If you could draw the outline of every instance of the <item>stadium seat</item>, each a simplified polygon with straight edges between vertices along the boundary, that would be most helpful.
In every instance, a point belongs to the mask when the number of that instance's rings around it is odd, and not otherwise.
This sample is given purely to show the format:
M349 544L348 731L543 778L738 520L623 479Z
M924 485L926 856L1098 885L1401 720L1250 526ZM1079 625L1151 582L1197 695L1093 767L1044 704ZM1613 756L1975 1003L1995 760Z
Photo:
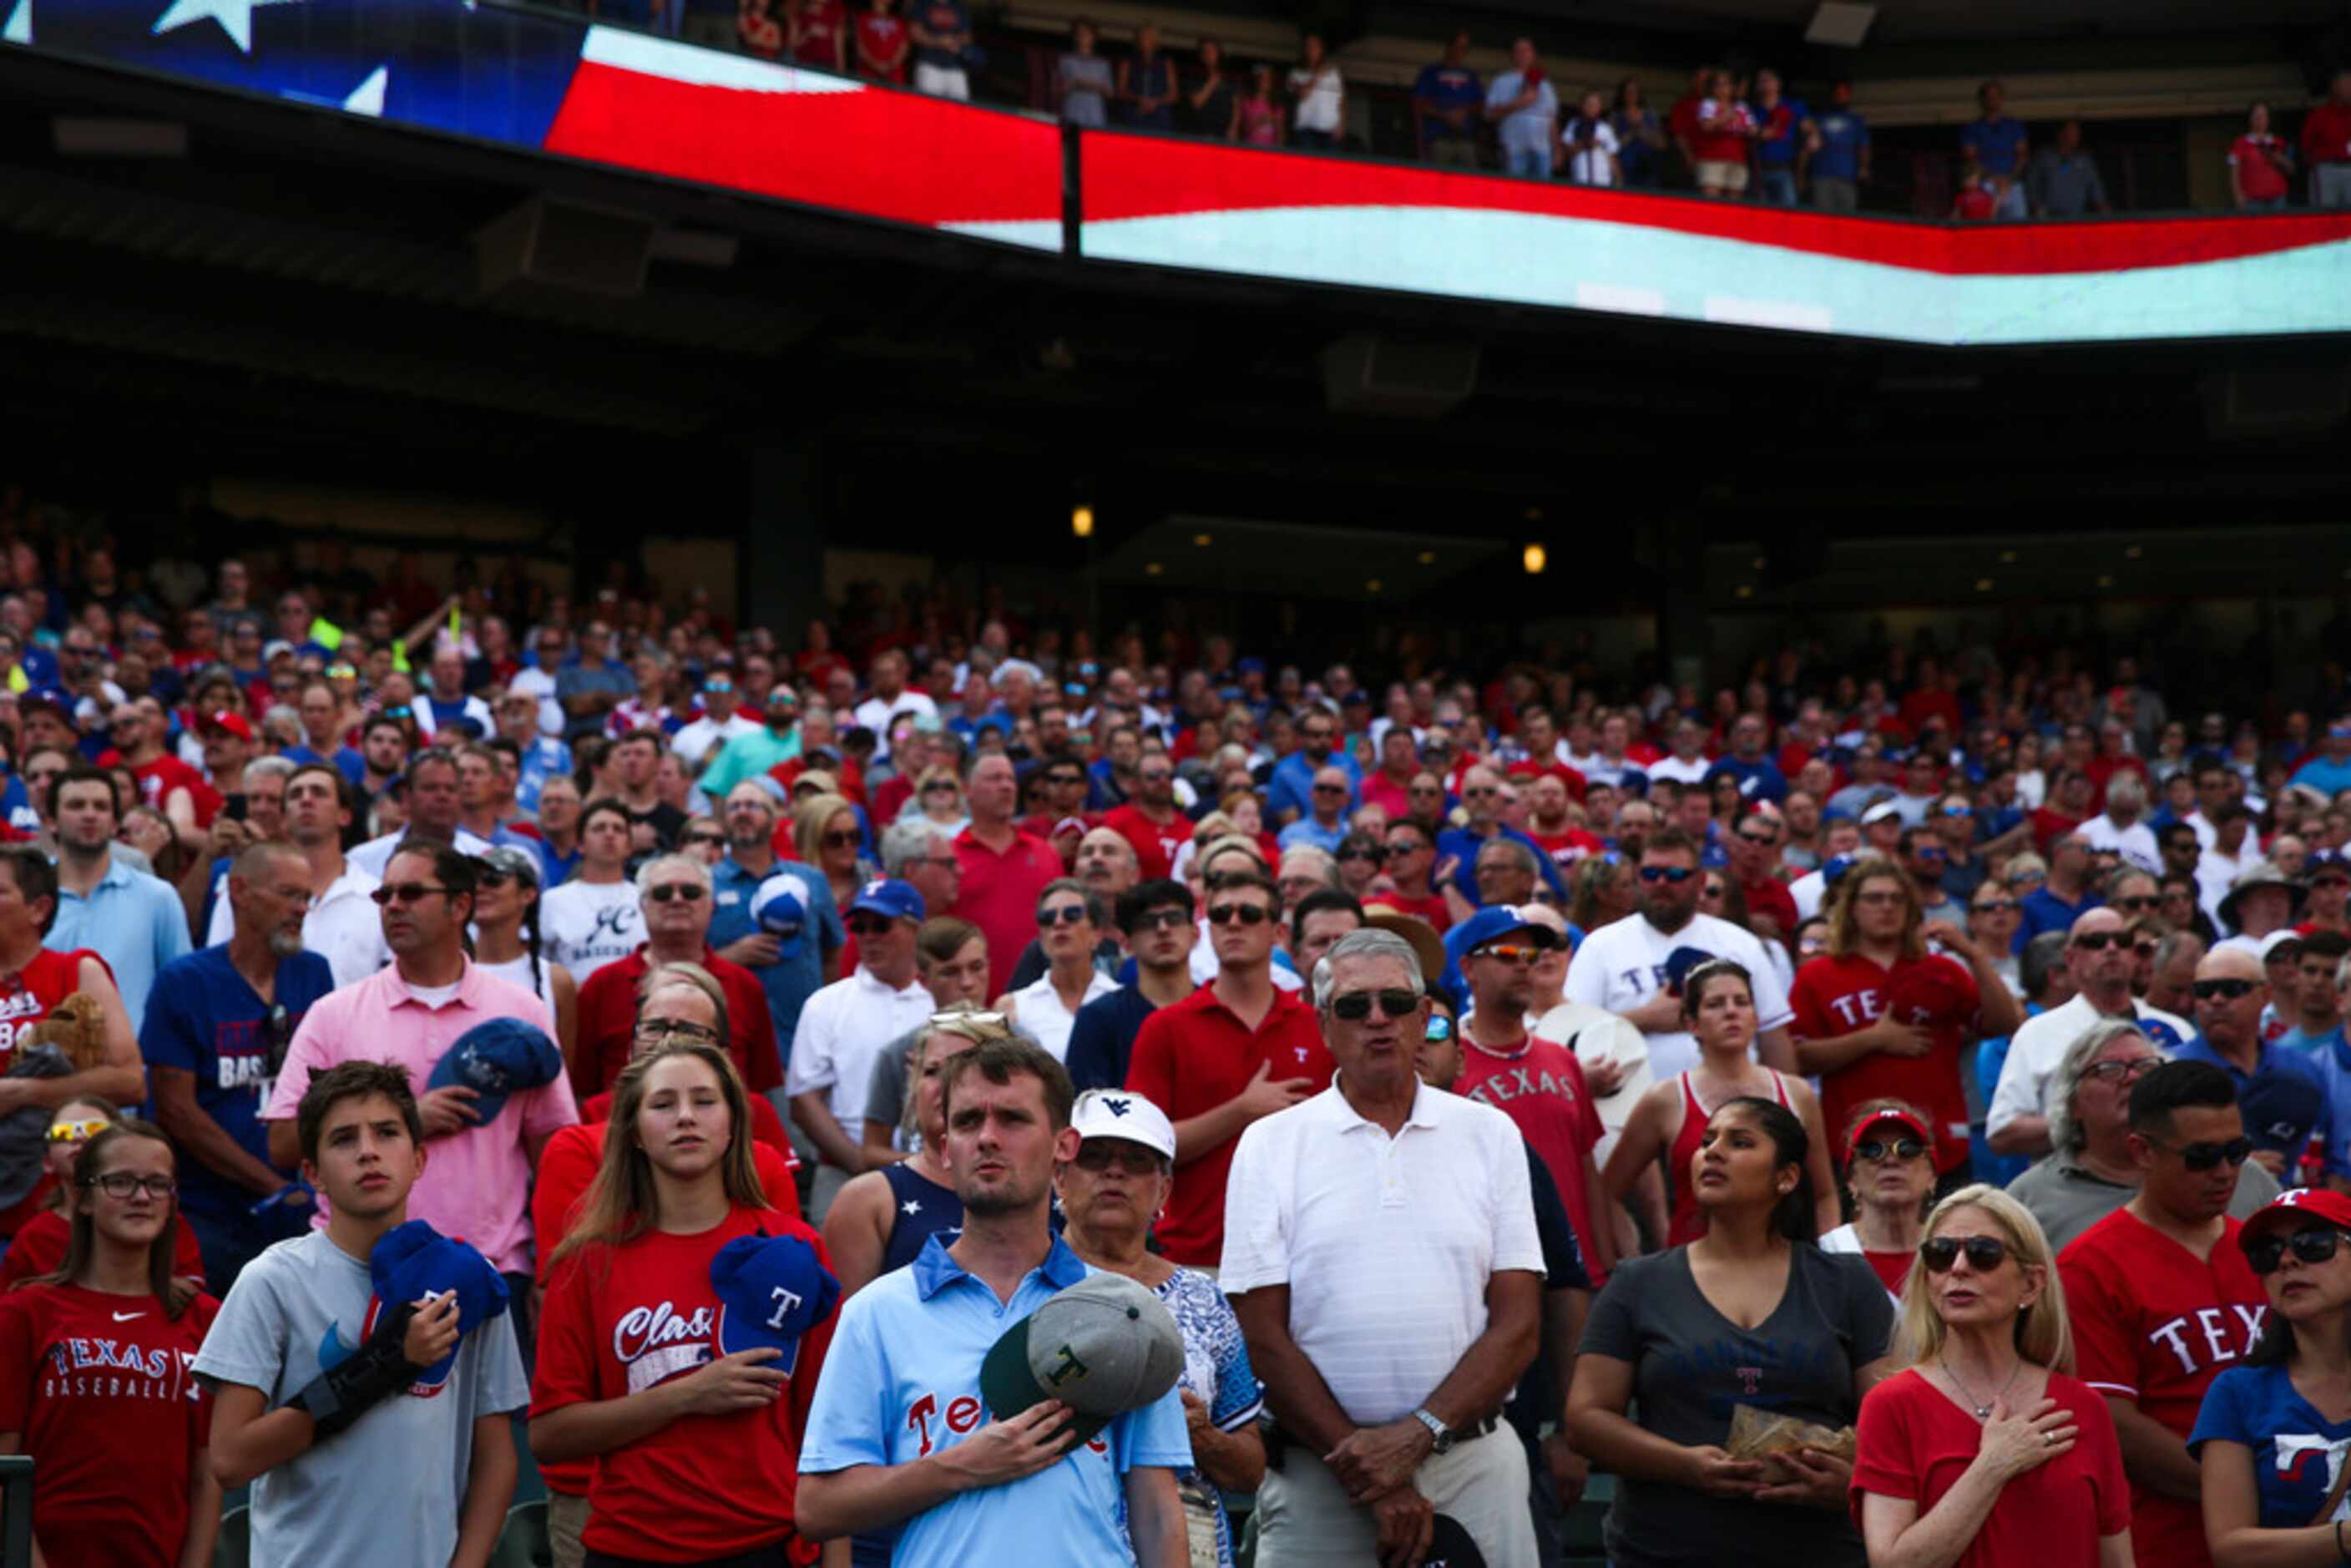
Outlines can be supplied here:
M246 1568L250 1561L250 1511L248 1506L239 1506L226 1511L222 1517L213 1559L214 1568Z
M489 1560L491 1568L547 1568L553 1561L546 1503L543 1500L521 1504L511 1510Z

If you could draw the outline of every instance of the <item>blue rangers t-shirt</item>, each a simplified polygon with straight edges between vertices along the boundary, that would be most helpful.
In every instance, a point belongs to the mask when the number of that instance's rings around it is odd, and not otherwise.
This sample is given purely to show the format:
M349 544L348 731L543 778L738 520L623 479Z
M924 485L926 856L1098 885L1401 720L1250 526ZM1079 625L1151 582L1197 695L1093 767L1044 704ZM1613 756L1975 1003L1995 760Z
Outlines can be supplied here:
M2233 1367L2222 1372L2209 1387L2189 1441L2190 1455L2199 1455L2202 1443L2216 1439L2241 1444L2252 1451L2261 1527L2276 1529L2307 1527L2329 1496L2351 1450L2351 1422L2330 1423L2295 1390L2285 1364ZM2330 1517L2335 1521L2351 1520L2351 1501L2337 1504Z
M799 1463L802 1474L828 1474L857 1467L904 1465L963 1441L992 1420L1020 1413L987 1411L978 1389L981 1363L998 1337L1053 1294L1093 1272L1056 1236L1042 1265L1024 1278L1009 1304L960 1267L935 1234L913 1264L883 1275L843 1304L810 1413ZM1123 1568L1134 1561L1123 1530L1124 1475L1135 1466L1187 1469L1193 1455L1179 1391L1173 1387L1155 1403L1115 1417L1096 1437L1035 1476L957 1495L907 1519L892 1560L896 1568L952 1568L1049 1558L1059 1568Z
M269 1165L266 1129L257 1114L268 1097L287 1045L308 1008L335 987L326 958L308 951L279 959L273 1003L266 1003L231 963L225 943L175 958L159 972L149 999L139 1040L148 1066L176 1069L193 1074L195 1103L257 1160ZM249 1207L255 1195L190 1157L177 1172L182 1207L202 1215L225 1214Z
M1425 67L1416 78L1413 89L1414 99L1429 101L1441 110L1468 110L1474 111L1459 129L1433 117L1424 123L1424 143L1443 138L1474 138L1482 115L1485 97L1484 87L1476 72L1466 67L1454 67L1440 63Z

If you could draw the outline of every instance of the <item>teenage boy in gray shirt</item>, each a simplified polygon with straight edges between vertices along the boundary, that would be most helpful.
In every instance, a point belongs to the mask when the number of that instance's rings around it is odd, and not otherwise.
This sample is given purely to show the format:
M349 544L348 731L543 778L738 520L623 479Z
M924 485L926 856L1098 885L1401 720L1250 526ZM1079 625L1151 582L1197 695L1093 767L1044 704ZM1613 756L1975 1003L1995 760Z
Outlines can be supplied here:
M297 1112L305 1176L331 1206L328 1227L270 1247L238 1276L208 1333L194 1367L216 1390L210 1454L224 1486L252 1483L252 1561L256 1565L379 1564L485 1564L517 1487L517 1460L508 1416L529 1402L510 1313L488 1317L460 1339L456 1291L428 1297L402 1322L403 1302L375 1302L369 1260L378 1239L404 1222L407 1194L426 1163L419 1113L404 1071L386 1063L351 1061L315 1075ZM455 1350L444 1375L428 1371Z

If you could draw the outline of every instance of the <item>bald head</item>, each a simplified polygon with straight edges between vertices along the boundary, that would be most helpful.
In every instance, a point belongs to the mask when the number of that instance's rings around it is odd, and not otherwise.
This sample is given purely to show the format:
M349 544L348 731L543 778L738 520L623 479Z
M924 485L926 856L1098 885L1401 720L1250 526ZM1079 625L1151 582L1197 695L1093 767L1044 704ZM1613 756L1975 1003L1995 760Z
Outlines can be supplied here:
M2192 1016L2199 1032L2214 1049L2250 1071L2257 1067L2261 1054L2260 1019L2272 993L2262 961L2239 948L2223 947L2207 954L2196 968Z
M2224 947L2207 954L2196 967L2195 978L2199 981L2213 979L2244 979L2258 985L2266 984L2266 976L2261 961L2241 948Z

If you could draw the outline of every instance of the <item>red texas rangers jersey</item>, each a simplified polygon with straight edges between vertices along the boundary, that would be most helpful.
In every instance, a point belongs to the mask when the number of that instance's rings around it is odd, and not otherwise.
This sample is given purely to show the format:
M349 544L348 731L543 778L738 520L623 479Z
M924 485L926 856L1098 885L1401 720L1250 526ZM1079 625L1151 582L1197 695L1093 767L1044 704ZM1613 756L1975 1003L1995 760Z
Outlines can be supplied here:
M2241 1223L2231 1218L2204 1260L2125 1209L2117 1210L2074 1239L2059 1257L2059 1267L2075 1344L2078 1376L2104 1396L2126 1399L2184 1440L2191 1431L2207 1388L2220 1373L2244 1361L2257 1337L2267 1309L2265 1294L2237 1241ZM2197 1504L2163 1498L2134 1484L2132 1502L2135 1556L2141 1568L2210 1568L2200 1512Z

